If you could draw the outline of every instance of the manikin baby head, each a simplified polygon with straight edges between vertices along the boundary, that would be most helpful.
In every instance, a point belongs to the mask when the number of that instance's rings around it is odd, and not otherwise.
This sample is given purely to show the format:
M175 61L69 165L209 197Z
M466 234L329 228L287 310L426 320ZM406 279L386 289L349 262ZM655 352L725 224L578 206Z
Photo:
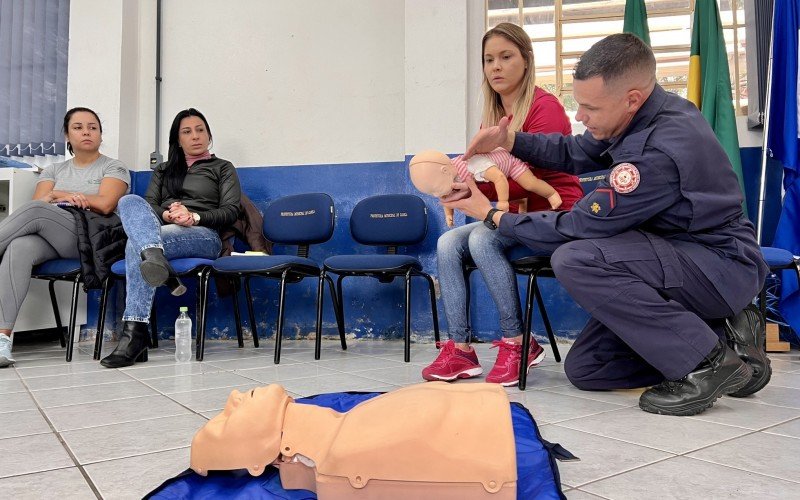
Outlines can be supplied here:
M206 475L209 470L223 470L246 469L254 476L260 475L266 466L272 463L280 454L281 431L287 406L293 400L280 385L272 384L265 387L260 387L244 393L235 390L231 392L223 412L208 421L196 434L192 440L190 466L197 474Z
M414 156L409 163L409 170L411 181L419 191L436 197L445 202L454 201L469 197L472 192L465 186L461 189L454 189L452 184L462 182L450 159L443 153L432 150L426 150Z

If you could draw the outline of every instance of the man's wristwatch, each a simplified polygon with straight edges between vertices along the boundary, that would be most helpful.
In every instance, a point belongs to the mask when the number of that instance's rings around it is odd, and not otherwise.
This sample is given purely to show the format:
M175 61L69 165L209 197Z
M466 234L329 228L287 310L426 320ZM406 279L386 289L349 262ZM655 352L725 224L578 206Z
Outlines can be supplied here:
M496 208L492 208L488 213L486 217L483 222L486 227L492 230L496 230L498 227L493 220L494 214L498 212L503 212Z
M194 223L194 225L199 225L200 219L200 215L197 213L191 213Z

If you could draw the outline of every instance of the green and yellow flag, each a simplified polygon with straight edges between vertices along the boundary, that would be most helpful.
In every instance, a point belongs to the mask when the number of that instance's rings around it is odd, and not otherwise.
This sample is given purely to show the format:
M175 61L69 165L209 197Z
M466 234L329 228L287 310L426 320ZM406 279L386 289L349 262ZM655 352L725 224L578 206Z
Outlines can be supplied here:
M644 41L647 45L651 45L649 34L649 29L647 19L647 12L644 0L626 0L624 19L623 32L634 34Z
M716 0L697 0L695 4L688 83L688 99L696 105L711 126L724 149L737 176L743 193L744 187L739 145L732 96L726 45L724 40L722 26Z

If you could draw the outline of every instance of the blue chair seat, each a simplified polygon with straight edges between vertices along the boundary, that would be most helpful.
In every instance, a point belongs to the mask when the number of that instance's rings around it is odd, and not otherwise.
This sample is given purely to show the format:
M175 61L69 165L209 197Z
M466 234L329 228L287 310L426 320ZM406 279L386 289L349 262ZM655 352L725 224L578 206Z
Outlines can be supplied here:
M61 275L72 274L80 272L80 261L77 259L55 259L43 263L34 267L32 275L36 276L51 275Z
M319 272L319 265L311 259L294 255L272 255L270 256L230 256L222 257L213 262L213 267L215 271L225 273L254 273L261 272L274 273L279 272L288 267L301 272L310 272L315 274Z
M388 273L395 272L404 273L410 268L417 271L422 271L423 267L416 257L405 255L343 255L326 258L324 265L327 270L335 273L346 272L383 272Z
M177 258L169 261L176 274L181 275L189 272L201 266L213 266L214 260L202 258ZM125 275L126 268L124 259L114 263L111 267L112 273L121 276Z
M794 261L794 255L789 251L781 248L769 247L761 247L762 254L767 264L772 268L777 268L788 267L792 265Z

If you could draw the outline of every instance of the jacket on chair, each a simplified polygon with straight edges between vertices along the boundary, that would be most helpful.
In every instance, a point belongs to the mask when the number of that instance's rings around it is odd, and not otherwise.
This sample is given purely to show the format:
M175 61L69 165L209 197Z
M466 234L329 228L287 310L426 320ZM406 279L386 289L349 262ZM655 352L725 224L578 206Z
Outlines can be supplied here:
M104 280L109 274L111 266L114 262L124 258L127 238L118 214L105 215L72 207L65 208L75 216L78 239L78 246L84 290L97 289L101 288Z

